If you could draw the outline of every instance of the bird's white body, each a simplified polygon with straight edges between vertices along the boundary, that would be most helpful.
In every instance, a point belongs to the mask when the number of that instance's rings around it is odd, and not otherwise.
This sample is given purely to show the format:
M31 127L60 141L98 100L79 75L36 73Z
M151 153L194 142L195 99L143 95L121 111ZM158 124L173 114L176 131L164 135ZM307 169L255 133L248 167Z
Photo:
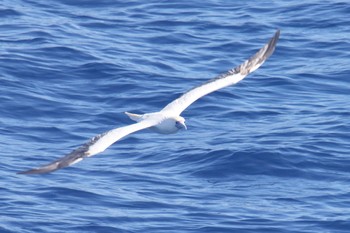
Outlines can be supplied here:
M172 134L178 132L181 128L176 126L179 122L183 121L184 123L184 118L180 117L181 116L174 117L170 117L164 116L159 123L159 124L156 125L151 127L152 130L158 133L163 134ZM186 127L183 122L183 126L182 128L186 128Z
M272 39L253 56L235 68L203 84L188 91L175 100L170 103L158 112L143 114L125 113L133 120L137 123L114 129L96 136L91 139L90 141L73 151L69 154L47 165L37 168L22 172L19 173L24 174L35 174L52 172L58 169L66 167L78 162L87 157L89 157L102 152L114 143L124 137L134 132L149 128L150 128L159 133L166 134L176 133L181 129L187 129L184 118L179 115L189 106L198 99L208 94L217 90L236 83L240 81L250 73L254 71L262 65L265 61L274 51L279 35L279 31L277 31Z
M185 120L183 117L179 116L175 116L161 111L162 112L149 113L141 115L142 114L137 114L126 112L124 113L129 116L130 119L135 121L138 122L147 121L151 121L155 122L155 125L150 127L150 129L158 133L163 134L172 134L178 132L181 128L185 128L186 130ZM181 126L182 124L182 127L178 127Z

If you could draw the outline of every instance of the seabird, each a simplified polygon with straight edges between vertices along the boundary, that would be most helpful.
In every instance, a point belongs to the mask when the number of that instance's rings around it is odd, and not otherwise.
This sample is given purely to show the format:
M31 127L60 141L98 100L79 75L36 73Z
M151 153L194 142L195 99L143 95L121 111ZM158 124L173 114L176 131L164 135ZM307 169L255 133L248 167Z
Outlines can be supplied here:
M48 173L69 166L87 158L102 152L114 143L126 136L137 131L150 128L159 133L166 134L171 134L183 129L187 129L184 118L180 114L189 106L198 99L210 93L222 88L235 84L240 81L249 74L260 67L274 51L280 34L278 29L273 37L253 56L235 68L208 81L199 86L191 89L167 105L160 112L147 113L142 115L125 112L130 119L137 123L114 129L98 135L92 138L87 143L76 149L67 155L53 162L43 166L25 171L20 172L17 174L35 174Z

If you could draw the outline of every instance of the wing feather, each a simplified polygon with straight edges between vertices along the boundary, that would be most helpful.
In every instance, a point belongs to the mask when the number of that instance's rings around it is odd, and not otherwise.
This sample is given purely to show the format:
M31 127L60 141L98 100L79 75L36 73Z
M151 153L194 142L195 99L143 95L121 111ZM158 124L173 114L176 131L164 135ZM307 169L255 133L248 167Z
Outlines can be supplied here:
M170 112L173 114L179 115L189 106L198 99L208 94L217 90L236 83L240 81L250 73L254 71L260 67L274 51L280 34L279 29L277 31L267 44L264 45L257 53L247 60L235 68L227 72L216 77L201 85L189 90L177 99L168 104L165 108L162 109L163 112Z
M145 120L140 122L127 126L122 127L111 130L101 134L94 137L88 142L73 151L67 155L53 162L41 167L32 169L25 171L20 172L17 174L39 174L52 172L59 169L66 167L81 161L85 158L90 157L97 154L102 152L110 146L117 141L130 134L137 131L154 126L158 122L149 120Z

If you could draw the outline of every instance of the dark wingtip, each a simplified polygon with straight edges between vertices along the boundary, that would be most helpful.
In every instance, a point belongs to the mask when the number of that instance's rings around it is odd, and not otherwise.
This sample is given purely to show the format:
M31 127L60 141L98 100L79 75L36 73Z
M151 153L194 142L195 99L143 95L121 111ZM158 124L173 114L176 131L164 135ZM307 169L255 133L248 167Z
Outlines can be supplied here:
M266 53L265 56L268 57L274 52L275 48L280 36L280 29L277 29L277 30L274 35L271 39L268 44L268 48Z
M15 173L21 175L36 174L40 174L34 169L30 169L32 170L28 170Z
M18 172L15 174L25 175L38 174L42 174L52 172L50 171L43 171L40 169L32 169L30 170L29 170Z
M277 29L277 30L274 35L267 44L266 46L267 46L266 50L264 51L265 46L254 56L252 57L254 58L259 56L259 53L263 52L264 53L260 55L264 61L271 56L275 49L277 43L279 39L280 33L280 29Z
M90 145L96 141L101 136L96 136L98 137L95 137L90 141L82 146L74 150L69 154L55 161L41 167L19 172L16 174L23 174L27 175L36 174L43 174L53 172L57 170L71 165L78 162L83 159L87 157L87 151Z
M28 170L24 171L18 172L15 174L30 174L30 171L32 170Z
M264 46L255 54L243 63L235 68L236 69L233 69L234 73L241 73L242 75L246 75L252 72L258 68L271 56L275 49L278 40L280 35L280 31L278 28L274 35L265 46Z
M54 171L58 169L59 168L57 163L51 163L53 164L49 164L49 165L38 168L36 168L24 171L18 172L16 173L19 174L29 175L32 174L40 174L49 173Z

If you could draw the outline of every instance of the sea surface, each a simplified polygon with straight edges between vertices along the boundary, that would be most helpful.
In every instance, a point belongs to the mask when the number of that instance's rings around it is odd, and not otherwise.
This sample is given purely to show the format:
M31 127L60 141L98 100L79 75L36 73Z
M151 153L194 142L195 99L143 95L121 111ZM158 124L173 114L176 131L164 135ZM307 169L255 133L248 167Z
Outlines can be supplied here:
M1 0L0 8L0 233L54 233L89 232L110 233L211 232L298 233L325 232L329 233L350 232L350 4L349 0L265 1L256 0L246 1L212 0L205 1L77 0ZM265 64L238 84L218 91L198 100L181 115L186 118L188 130L171 135L163 135L147 130L136 133L118 142L102 153L67 168L45 175L20 175L15 173L51 162L63 156L97 134L133 123L123 112L145 113L157 111L186 91L236 66L252 55L270 39L278 28L282 32L275 52Z

